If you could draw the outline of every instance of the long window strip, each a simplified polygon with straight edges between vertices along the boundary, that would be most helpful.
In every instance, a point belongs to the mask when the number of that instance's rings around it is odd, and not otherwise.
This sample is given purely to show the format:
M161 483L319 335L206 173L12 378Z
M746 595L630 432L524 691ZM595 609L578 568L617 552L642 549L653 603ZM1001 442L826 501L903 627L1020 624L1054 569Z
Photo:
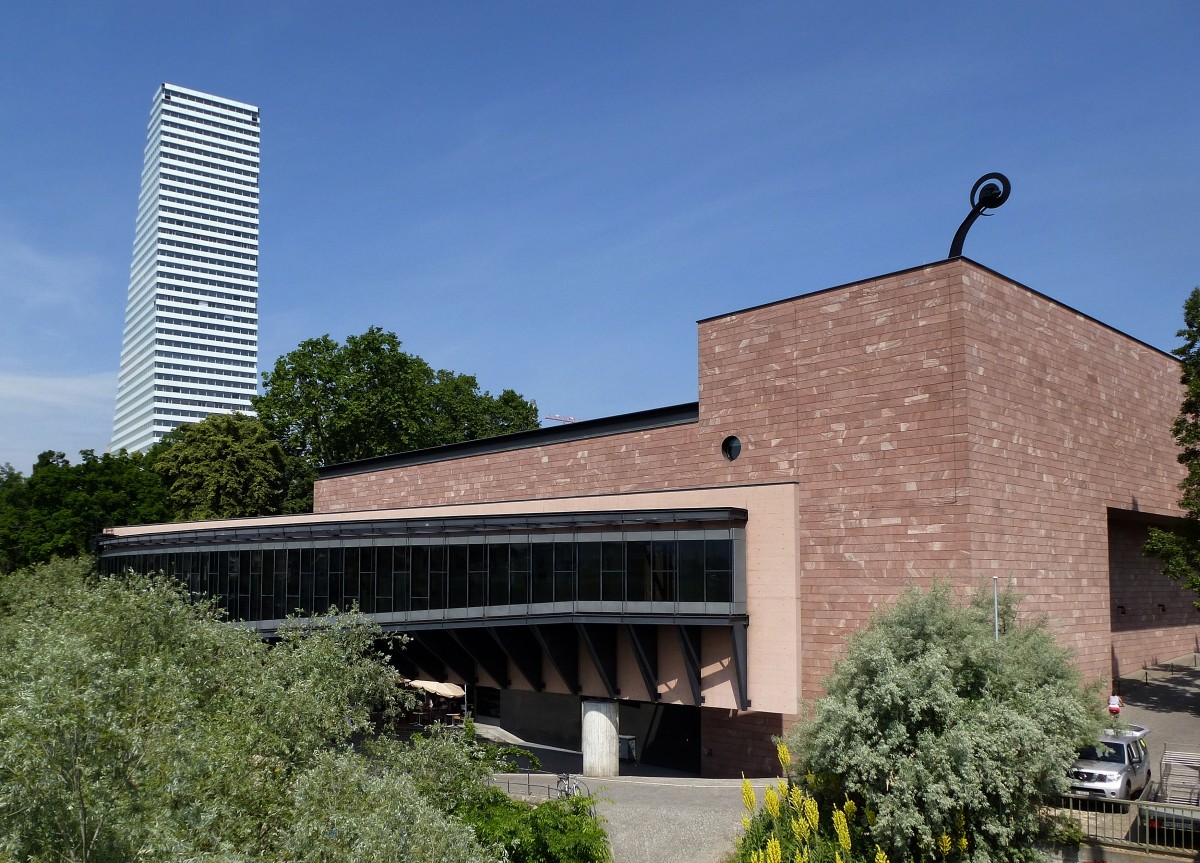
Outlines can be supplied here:
M627 565L621 570L602 570L609 580L619 579L621 598L609 593L606 600L603 581L580 596L580 574L577 566L561 571L552 563L547 570L536 554L511 553L515 548L536 549L548 544L535 542L468 544L468 562L471 548L490 550L506 544L509 548L507 577L499 598L494 595L493 555L484 554L484 568L462 563L462 556L454 553L456 546L443 543L415 543L387 546L346 546L345 551L353 550L353 564L340 546L272 548L215 552L226 556L253 553L265 562L282 554L317 554L310 577L331 579L328 593L313 593L319 600L311 610L319 614L333 604L343 608L348 599L360 602L367 596L361 587L351 596L344 590L348 566L355 579L368 571L375 582L371 587L372 605L377 597L407 595L406 608L374 608L379 613L403 613L512 605L527 606L571 602L605 602L665 604L686 603L730 604L733 600L733 538L674 540L678 560L678 543L700 543L704 548L704 565L669 571L675 586L665 593L641 585L642 570ZM113 555L113 566L119 569L142 559L143 555ZM179 552L187 567L195 565L196 556L213 552ZM551 544L575 546L571 554L577 555L579 547L593 545L588 540ZM559 572L570 574L567 583L553 578ZM646 540L633 539L609 542L630 543L640 543ZM301 562L299 570L302 576L307 568ZM338 578L343 586L334 589Z

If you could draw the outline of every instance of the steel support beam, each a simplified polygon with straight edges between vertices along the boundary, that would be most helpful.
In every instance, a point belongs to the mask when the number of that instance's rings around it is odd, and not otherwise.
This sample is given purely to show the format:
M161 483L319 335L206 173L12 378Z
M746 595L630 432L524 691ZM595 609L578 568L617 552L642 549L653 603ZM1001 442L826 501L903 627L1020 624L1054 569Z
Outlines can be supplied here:
M589 657L593 664L609 698L616 698L620 693L620 689L616 686L617 678L616 645L616 627L612 625L576 623L576 629Z
M414 636L406 646L406 652L410 661L433 679L440 681L446 679L446 665L437 653L426 644L423 638Z
M704 698L701 693L701 666L700 662L702 638L702 627L681 625L674 627L677 634L684 665L695 705L699 706L703 704Z
M735 696L740 710L746 710L750 709L751 702L748 696L747 645L747 633L748 623L735 622L730 628L732 655L732 663L735 679Z
M394 642L390 642L385 650L390 661L400 674L409 679L415 679L421 676L420 669L406 647ZM411 637L408 644L412 644Z
M650 701L656 703L661 699L657 688L658 630L657 626L642 626L627 624L625 629L629 635L636 661Z
M467 683L475 684L478 679L475 661L446 630L421 630L423 631L409 633L413 639L439 658L442 663ZM444 668L436 680L445 680L446 673Z
M452 629L447 631L475 661L496 683L501 688L508 688L512 683L508 676L507 657L490 631L479 628L469 629Z
M552 624L548 625L531 625L529 629L540 645L544 653L571 693L578 694L583 690L579 678L579 637L574 628L566 624Z
M544 691L545 686L543 671L543 655L540 643L526 627L509 626L492 628L488 630L512 663L536 692Z

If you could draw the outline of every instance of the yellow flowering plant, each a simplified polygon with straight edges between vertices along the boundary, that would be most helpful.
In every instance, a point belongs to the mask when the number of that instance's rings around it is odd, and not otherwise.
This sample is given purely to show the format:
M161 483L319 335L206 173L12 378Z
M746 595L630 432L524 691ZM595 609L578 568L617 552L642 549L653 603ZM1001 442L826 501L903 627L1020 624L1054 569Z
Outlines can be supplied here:
M741 787L743 804L747 811L754 812L757 808L757 798L754 790L750 782L743 774Z
M849 853L851 846L850 834L846 816L843 810L834 810L832 814L832 820L836 836L840 847L843 852Z
M817 797L801 784L782 780L766 786L760 800L749 780L743 778L741 786L743 804L748 814L741 819L743 828L734 860L739 863L809 863L841 861L845 863L879 863L874 853L875 843L859 844L859 838L867 835L869 830L862 818L862 808L847 796L841 805L829 804L829 818L822 821L822 806ZM780 748L780 760L783 764L790 756L784 756Z
M764 807L772 818L778 818L781 810L780 799L774 787L768 787L765 792L764 797Z
M765 852L766 863L782 863L782 857L781 844L777 836L773 836L768 839Z

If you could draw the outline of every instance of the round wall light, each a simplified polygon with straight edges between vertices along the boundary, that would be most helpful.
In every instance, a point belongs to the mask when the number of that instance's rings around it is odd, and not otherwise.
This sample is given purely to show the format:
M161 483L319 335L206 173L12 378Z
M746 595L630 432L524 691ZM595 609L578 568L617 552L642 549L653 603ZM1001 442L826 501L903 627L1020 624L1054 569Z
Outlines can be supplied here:
M730 436L725 438L721 445L721 451L724 457L730 461L736 460L740 454L742 449L742 445L740 439L736 436Z

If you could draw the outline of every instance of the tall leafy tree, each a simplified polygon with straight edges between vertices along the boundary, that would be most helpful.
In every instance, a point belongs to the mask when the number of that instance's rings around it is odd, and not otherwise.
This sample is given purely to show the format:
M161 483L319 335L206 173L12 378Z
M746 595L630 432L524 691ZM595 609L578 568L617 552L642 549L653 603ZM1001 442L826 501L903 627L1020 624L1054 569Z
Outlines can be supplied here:
M208 602L198 601L173 579L132 575L100 579L87 559L58 560L0 578L0 861L111 863L118 861L240 861L244 863L475 863L504 859L519 863L603 863L609 859L607 840L586 798L545 802L535 808L510 799L489 781L497 769L514 769L506 751L474 738L470 729L437 729L410 742L392 734L373 735L377 719L413 700L380 650L380 628L353 612L290 622L272 647L244 628L230 626Z
M893 860L938 859L953 847L958 859L978 861L1037 859L1036 845L1047 827L1043 809L1047 795L1066 790L1066 773L1080 746L1095 740L1101 722L1099 692L1082 685L1069 650L1056 644L1045 621L1018 622L1016 597L1005 594L1000 607L1000 639L994 637L991 591L967 606L960 603L947 583L925 592L912 588L850 639L846 656L838 662L810 719L794 728L788 738L793 774L829 810L853 799L870 824L871 837Z
M1172 529L1151 528L1144 550L1163 562L1165 574L1181 583L1193 592L1200 594L1200 286L1191 292L1184 305L1184 327L1176 333L1184 343L1172 352L1181 360L1181 382L1185 390L1179 413L1172 426L1172 433L1180 448L1178 461L1186 467L1187 473L1179 487L1181 493L1179 504L1186 514L1185 519ZM1200 598L1195 603L1200 610Z
M22 499L25 486L25 478L7 462L0 466L0 573L9 572L16 568L23 557L17 538L17 530L23 508Z
M157 444L151 454L153 468L166 484L168 498L176 520L195 520L273 515L281 511L286 490L285 457L281 447L260 420L241 414L212 415L199 422L178 427Z
M326 617L286 631L281 642L271 648L253 633L224 623L209 605L195 602L172 580L131 576L97 580L85 560L58 561L0 580L0 859L47 861L303 860L326 863L410 860L437 863L487 860L468 828L437 809L384 752L371 764L350 743L371 726L371 713L404 695L394 672L376 650L377 628L351 614Z
M105 527L168 521L172 515L163 484L143 454L122 452L97 456L92 450L82 450L79 463L73 465L61 451L42 452L27 479L10 469L0 480L0 565L9 569L55 556L72 556L88 551L93 536Z
M433 368L421 358L403 351L397 335L373 326L364 334L351 336L341 345L327 335L302 342L297 348L277 360L272 370L263 374L264 393L253 401L255 410L292 460L288 510L301 506L317 467L531 429L539 426L536 405L509 389L496 396L480 390L476 377Z

